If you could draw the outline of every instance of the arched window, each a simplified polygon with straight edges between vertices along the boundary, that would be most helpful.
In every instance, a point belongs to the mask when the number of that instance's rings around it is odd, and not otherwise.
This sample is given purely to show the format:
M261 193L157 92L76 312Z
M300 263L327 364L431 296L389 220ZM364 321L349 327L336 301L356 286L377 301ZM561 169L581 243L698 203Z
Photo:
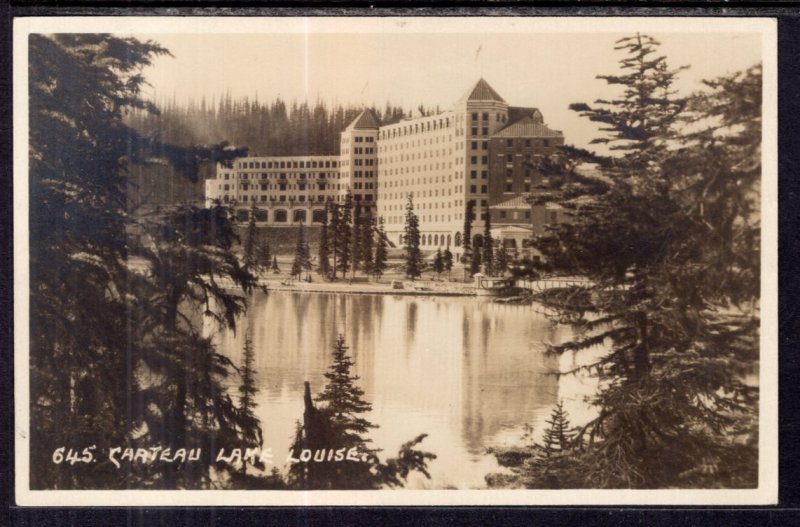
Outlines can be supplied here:
M287 221L287 211L282 209L279 209L274 212L274 222L279 223L286 223Z
M461 245L462 237L461 232L456 232L455 235L454 239L455 241L455 247L460 247Z
M244 222L248 221L249 217L249 210L247 209L238 209L236 213L236 217L237 221Z
M326 213L324 209L315 209L312 213L312 221L315 223L321 223L325 221L325 217Z
M447 235L446 246L449 248L451 244L451 235L449 234Z
M268 212L260 209L256 209L255 212L255 218L257 222L264 222L268 221Z
M432 245L433 241L432 243L432 237L429 233L427 238L428 244L428 245Z
M439 246L439 236L437 233L434 237L434 244L435 246Z
M306 210L302 209L297 210L293 211L293 222L298 223L296 222L300 222L305 223L306 221L307 213L306 215Z

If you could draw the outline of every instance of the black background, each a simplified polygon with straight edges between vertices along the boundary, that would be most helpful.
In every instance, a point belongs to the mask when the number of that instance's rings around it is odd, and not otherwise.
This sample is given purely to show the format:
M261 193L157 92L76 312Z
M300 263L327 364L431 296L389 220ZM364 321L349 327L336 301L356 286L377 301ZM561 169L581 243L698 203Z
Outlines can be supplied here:
M797 268L800 206L800 33L800 3L792 1L752 2L719 1L701 2L480 2L460 1L437 4L423 1L408 2L298 1L268 2L237 0L226 2L170 1L14 1L0 0L0 211L0 346L0 415L4 423L0 431L0 490L5 506L0 516L0 524L39 527L124 525L154 527L237 525L407 525L411 524L476 525L622 525L733 525L800 525L800 493L797 461L800 408L797 334L800 311L800 272ZM204 16L295 16L299 15L398 16L535 16L661 16L778 17L779 266L779 472L779 502L778 506L733 508L729 507L415 507L391 508L338 507L296 508L257 507L127 508L110 501L106 507L78 508L37 508L17 507L14 500L13 385L13 248L11 87L12 25L14 16L85 16L89 15Z

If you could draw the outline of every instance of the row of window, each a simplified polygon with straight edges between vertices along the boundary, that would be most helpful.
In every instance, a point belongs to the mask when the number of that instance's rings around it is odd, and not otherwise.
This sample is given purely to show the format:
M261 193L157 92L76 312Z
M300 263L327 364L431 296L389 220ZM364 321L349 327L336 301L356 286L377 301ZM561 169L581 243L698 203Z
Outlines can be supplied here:
M520 219L520 211L512 211L511 218L515 220ZM499 219L508 219L507 211L499 211ZM529 220L531 217L531 211L524 211L524 218Z
M419 152L413 152L406 154L401 154L397 156L384 156L379 158L381 164L391 164L397 162L402 162L414 160L441 157L445 157L453 153L452 148L447 151L445 149L432 150Z
M424 138L416 140L416 143L414 140L403 142L394 142L381 143L378 147L378 152L385 152L399 150L404 150L411 148L430 145L439 144L441 138L441 143L452 143L453 139L453 135L446 136L442 135L436 135L430 138Z
M331 196L317 195L315 200L315 196L308 196L307 201L305 195L293 196L280 195L278 196L271 196L263 195L241 195L238 200L229 195L225 195L221 198L224 203L241 202L265 203L269 202L273 203L278 202L282 203L291 202L305 203L322 202L331 198L335 201L343 201L342 195ZM359 194L353 194L353 200L358 201L373 201L373 197L370 193L365 195Z
M243 180L249 180L251 175L253 180L260 179L276 178L283 179L306 179L310 178L327 179L340 179L340 172L336 172L300 173L284 173L273 172L271 173L250 174L244 173L222 173L222 179L227 180L237 178Z
M495 116L495 121L505 123L506 121L506 114L496 113ZM481 115L481 120L489 122L489 113L484 111ZM478 113L474 111L471 115L472 121L474 122L478 121Z
M523 139L516 139L516 143L521 146L523 143L525 147L532 147L534 143L532 139L528 138ZM541 142L537 141L537 145L545 147L549 147L551 143L549 139L542 139ZM505 141L506 147L512 148L515 143L515 139L507 138Z
M335 168L338 166L337 161L333 160L320 161L312 160L310 161L240 161L237 166L241 169L257 169L280 168Z
M344 184L336 183L320 183L307 185L302 183L296 184L270 184L266 183L254 184L242 183L237 187L242 191L255 190L259 190L264 191L269 190L292 191L304 191L308 189L329 190L341 190ZM219 190L227 191L236 189L236 185L222 184L217 186Z
M504 192L507 193L514 193L513 188L513 184L511 183L506 183ZM529 183L524 183L523 186L523 191L526 192L531 192L531 184Z
M380 139L387 139L406 136L411 134L424 133L450 127L450 118L439 118L441 119L426 122L410 124L393 128L381 130L380 135Z

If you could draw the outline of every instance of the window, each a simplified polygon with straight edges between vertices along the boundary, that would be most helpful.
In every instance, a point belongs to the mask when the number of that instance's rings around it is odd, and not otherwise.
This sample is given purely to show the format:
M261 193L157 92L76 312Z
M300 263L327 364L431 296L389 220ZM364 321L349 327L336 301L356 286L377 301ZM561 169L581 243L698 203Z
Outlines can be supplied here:
M531 213L530 211L526 211L525 214L525 219L530 219L531 217Z
M505 188L505 192L509 193L512 192L512 184L506 184Z
M477 191L477 186L475 185L471 185L470 188L470 192L472 193L476 193Z
M325 221L325 217L326 215L325 210L319 209L317 209L312 211L312 221L315 223L321 223Z
M478 148L478 142L476 141L472 141L471 144L471 148L474 150Z
M506 146L508 147L512 147L513 145L513 139L506 139Z
M483 179L487 179L488 177L488 172L486 170L482 170L484 171L481 171L481 178Z
M477 121L478 119L478 114L476 113L472 113L472 121Z
M531 139L525 139L525 146L527 147L531 147Z
M488 127L482 127L482 134L483 136L487 136L488 134Z
M470 174L471 174L471 178L476 178L477 176L477 172L476 170L472 170Z
M482 120L487 121L488 121L489 117L488 113L483 113L482 116Z
M478 128L476 127L472 127L471 132L472 136L477 136L478 134Z
M286 210L285 210L280 209L275 211L274 216L274 220L275 222L284 223L287 221L287 214Z
M477 156L471 156L471 162L472 164L476 164L477 162Z
M481 159L481 163L485 164L488 163L488 157L486 156L482 156Z
M513 155L511 154L507 154L506 157L506 162L508 163L512 163L513 161Z
M506 211L500 211L499 214L499 216L501 219L505 219L506 217Z
M531 188L531 185L529 183L525 183L527 184L524 184L524 191L526 192L530 192Z
M548 147L550 146L550 142L549 139L544 139L543 141L543 145L544 147Z

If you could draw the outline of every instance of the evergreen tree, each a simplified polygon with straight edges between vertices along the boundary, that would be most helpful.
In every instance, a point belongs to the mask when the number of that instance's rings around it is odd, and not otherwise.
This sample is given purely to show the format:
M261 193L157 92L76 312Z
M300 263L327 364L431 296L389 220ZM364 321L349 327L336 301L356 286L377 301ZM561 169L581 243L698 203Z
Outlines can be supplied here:
M470 262L469 271L471 276L473 276L481 271L481 253L477 248L471 252L470 258Z
M437 252L433 264L433 270L437 273L437 278L441 278L441 274L445 269L444 260L443 255L441 249L437 249Z
M310 271L311 266L310 261L309 248L305 233L304 225L300 223L295 250L295 255L291 270L291 275L299 279L304 271L306 272Z
M356 272L361 266L364 260L363 225L362 209L360 202L356 202L354 208L353 217L352 240L351 257L352 261L351 266L351 278L354 278Z
M274 274L275 273L276 274L280 272L279 266L278 265L277 256L273 256L272 264L271 268Z
M252 270L257 268L256 248L257 244L256 213L256 208L255 203L253 203L249 214L249 219L245 237L245 241L243 249L243 260L245 267Z
M505 248L502 243L498 243L496 248L495 253L494 263L496 272L499 276L503 276L508 270L509 264L509 260L508 255Z
M361 416L371 411L372 405L363 399L364 392L356 383L360 378L350 372L354 364L348 353L349 348L345 346L343 337L339 336L334 347L331 367L324 375L328 381L322 392L316 398L316 402L325 404L339 435L345 446L357 446L365 452L370 451L364 446L372 440L363 436L376 426Z
M153 105L140 97L141 70L167 51L151 42L103 34L32 35L29 40L30 204L37 212L30 221L30 294L31 488L201 488L209 485L212 460L204 456L189 468L138 466L122 472L103 462L65 471L51 461L56 448L79 441L102 452L114 446L165 444L187 446L187 438L205 450L214 440L221 444L237 441L246 424L240 421L225 387L232 370L210 341L192 327L178 308L195 305L229 326L244 309L244 298L256 281L232 251L236 235L226 211L217 206L202 210L186 206L144 218L135 210L126 210L130 170L154 159L171 166L188 181L196 181L201 162L226 162L245 153L222 146L180 148L131 129L123 119L129 110L154 111ZM211 282L219 276L241 287L243 294L227 291ZM128 268L129 257L146 261L145 271ZM141 236L127 235L135 228Z
M369 275L373 274L374 261L373 252L374 241L373 239L375 227L375 221L369 214L364 218L361 233L361 249L362 253L361 260L365 274Z
M550 457L555 453L565 452L570 446L570 427L566 411L563 408L563 402L559 401L552 411L550 419L545 421L549 426L544 431L542 442L542 451L546 457Z
M332 280L336 281L337 275L337 271L340 267L339 265L342 229L342 218L341 207L335 203L331 203L330 206L331 218L329 234L331 238L332 264Z
M485 275L494 276L495 272L494 261L494 241L491 232L490 211L488 206L485 213L486 217L484 224L484 231L482 253L482 257Z
M443 254L443 261L444 269L448 274L448 280L450 277L454 262L454 258L448 244Z
M372 270L375 277L379 280L387 268L388 253L387 238L384 227L384 220L381 216L378 223L377 242Z
M324 279L330 279L331 267L329 253L330 253L328 237L328 219L330 207L330 203L326 202L325 211L321 225L320 240L318 258L319 262L318 267L318 272Z
M623 155L601 165L604 179L572 183L555 197L575 215L572 224L559 226L538 245L550 261L570 261L571 270L588 277L593 285L542 299L560 312L595 312L596 318L584 320L582 336L550 349L556 353L585 349L605 340L612 343L608 354L582 368L599 376L601 389L594 400L600 414L582 428L577 440L586 444L571 457L572 466L586 481L602 487L745 486L756 484L756 390L741 382L745 371L758 365L758 313L759 237L758 210L760 169L761 67L707 83L711 91L682 100L673 98L672 82L676 74L657 53L658 43L649 36L637 35L620 40L616 48L627 54L620 62L622 73L599 77L624 91L620 99L571 106L593 121L603 123L609 135L597 139ZM581 196L579 208L574 197Z
M316 398L316 406L312 400L309 383L305 384L305 409L302 423L298 428L290 451L295 454L304 448L312 450L331 449L347 454L352 450L357 460L347 458L303 463L294 463L290 466L289 481L294 488L311 489L376 489L385 486L402 486L410 471L418 471L428 477L427 464L435 455L413 449L427 436L422 434L402 446L397 457L381 462L378 457L378 451L370 446L369 431L378 427L363 416L371 410L372 405L364 399L364 392L357 384L359 377L351 373L354 363L350 357L343 337L339 336L334 346L331 366L325 374L327 382L323 390Z
M345 200L341 208L341 213L338 223L338 232L336 237L338 250L338 258L335 264L341 272L345 279L351 265L353 257L352 251L353 247L352 245L353 231L352 227L353 221L353 204L352 195L349 190L345 196Z
M418 217L414 212L412 195L409 194L406 209L405 232L404 236L405 250L405 275L413 280L421 275L422 271L422 256L419 248L420 240L419 222Z
M463 247L464 251L462 257L462 263L467 263L471 261L472 257L472 223L474 204L474 200L468 200L464 216L463 243Z
M243 438L246 444L250 447L260 447L263 443L259 420L256 416L254 411L257 405L255 398L258 392L255 379L256 372L254 369L255 353L250 335L248 334L246 338L243 353L243 359L241 369L241 383L239 387L239 403L238 408L240 415L240 420L247 425L243 427ZM246 472L246 463L242 463L242 473Z
M265 271L269 268L272 261L272 257L271 250L269 243L266 238L262 238L258 244L257 257L257 262L259 268Z

